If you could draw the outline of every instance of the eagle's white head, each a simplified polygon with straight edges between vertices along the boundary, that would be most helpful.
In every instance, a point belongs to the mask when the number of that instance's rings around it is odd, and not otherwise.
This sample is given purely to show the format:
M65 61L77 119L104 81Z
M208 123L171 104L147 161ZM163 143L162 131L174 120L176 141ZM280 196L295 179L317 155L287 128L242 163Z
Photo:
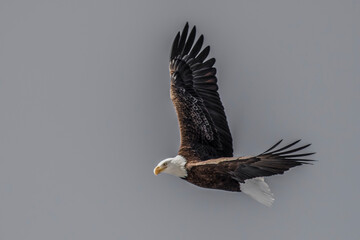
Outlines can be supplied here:
M179 155L175 156L177 157L172 158L168 158L164 160L163 160L156 166L154 170L154 174L157 175L162 172L165 173L173 175L179 177L183 178L187 176L187 172L185 167L186 161L187 160L183 157Z

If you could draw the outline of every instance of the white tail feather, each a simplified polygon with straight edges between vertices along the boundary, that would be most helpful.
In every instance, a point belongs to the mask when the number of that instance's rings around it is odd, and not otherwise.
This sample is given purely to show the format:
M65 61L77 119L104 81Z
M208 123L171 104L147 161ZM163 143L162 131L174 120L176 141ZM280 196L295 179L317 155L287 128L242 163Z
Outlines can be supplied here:
M267 183L265 182L263 177L260 177L256 178L245 180L245 183L240 183L240 187L241 191L248 195L257 201L269 207L271 206L274 201L274 197Z

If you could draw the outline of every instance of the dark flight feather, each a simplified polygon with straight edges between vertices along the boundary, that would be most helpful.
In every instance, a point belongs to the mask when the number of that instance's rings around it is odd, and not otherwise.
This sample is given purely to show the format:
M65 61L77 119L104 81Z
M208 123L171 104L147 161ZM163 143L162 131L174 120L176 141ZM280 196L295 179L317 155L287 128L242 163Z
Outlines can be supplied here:
M208 46L204 48L201 52L196 58L195 61L197 62L201 62L201 63L205 60L208 55L210 51L210 46Z
M279 145L283 140L282 138L280 141L279 141L274 145L264 152L262 154L266 153L270 151Z
M191 58L195 58L195 57L199 52L201 49L204 39L203 35L201 35L193 47L190 53L189 52L189 56L190 60Z
M180 36L180 32L178 32L173 42L172 48L171 52L170 59L174 59L175 55L177 54L178 44Z
M178 47L178 49L183 49L186 39L188 31L188 28L189 26L187 22L182 32L180 40Z
M187 55L191 48L195 39L196 31L196 27L195 25L190 33L185 45L184 49L182 50L181 55ZM183 34L186 38L185 33L183 33ZM177 55L181 53L177 52Z

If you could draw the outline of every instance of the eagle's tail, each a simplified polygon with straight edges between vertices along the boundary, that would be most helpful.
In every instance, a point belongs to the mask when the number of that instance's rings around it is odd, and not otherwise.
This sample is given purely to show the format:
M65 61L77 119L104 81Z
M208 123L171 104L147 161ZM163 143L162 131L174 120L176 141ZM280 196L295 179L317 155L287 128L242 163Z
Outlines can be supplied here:
M242 191L243 192L251 197L257 201L269 207L273 204L274 200L275 200L273 194L270 189L267 183L265 182L263 177L256 177L258 178L246 179L244 183L240 183L240 187Z

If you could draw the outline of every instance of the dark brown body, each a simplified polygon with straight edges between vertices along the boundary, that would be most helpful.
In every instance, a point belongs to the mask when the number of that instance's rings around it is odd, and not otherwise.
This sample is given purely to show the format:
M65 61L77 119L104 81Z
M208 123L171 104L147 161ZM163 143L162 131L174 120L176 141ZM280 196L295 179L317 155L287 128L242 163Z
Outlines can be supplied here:
M232 178L230 174L224 171L223 166L222 168L220 163L219 165L215 164L197 165L196 164L188 163L186 167L188 175L185 180L191 183L200 187L214 189L218 189L222 190L240 192L240 186L239 182Z

